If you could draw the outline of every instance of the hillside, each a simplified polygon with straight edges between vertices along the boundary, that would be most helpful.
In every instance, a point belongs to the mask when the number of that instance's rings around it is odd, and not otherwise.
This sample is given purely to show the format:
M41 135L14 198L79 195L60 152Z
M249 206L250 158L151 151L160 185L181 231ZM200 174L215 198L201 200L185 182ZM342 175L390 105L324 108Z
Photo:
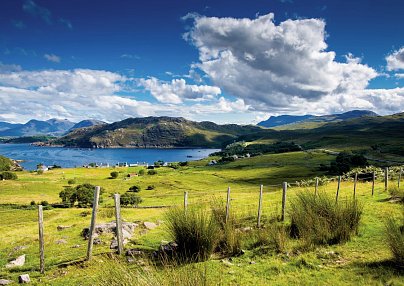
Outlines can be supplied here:
M155 148L190 147L207 147L218 148L237 139L240 135L253 134L262 130L259 126L241 126L234 124L224 125L220 125L210 122L194 122L181 118L159 117L147 117L145 118L130 118L110 124L94 126L75 130L63 137L51 142L52 145L62 145L68 147L101 148L116 147Z
M328 123L337 122L359 118L364 117L374 117L379 115L371 111L363 110L353 110L351 111L339 114L335 114L319 116L310 115L298 116L285 115L277 116L271 116L268 120L258 123L259 126L271 128L275 127L276 130L286 130L305 129L309 129L321 126Z

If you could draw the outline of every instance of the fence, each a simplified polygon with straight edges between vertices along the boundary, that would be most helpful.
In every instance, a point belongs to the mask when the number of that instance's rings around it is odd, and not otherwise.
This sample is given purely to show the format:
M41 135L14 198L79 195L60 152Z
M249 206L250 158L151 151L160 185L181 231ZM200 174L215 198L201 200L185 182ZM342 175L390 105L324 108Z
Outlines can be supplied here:
M186 212L190 206L209 206L218 201L225 201L224 209L226 214L226 222L229 218L231 213L240 212L248 212L253 220L256 227L260 228L264 222L274 217L279 217L282 222L286 219L287 203L288 193L295 187L303 187L300 182L292 183L283 182L282 184L266 185L261 185L255 188L245 189L241 192L238 190L234 191L229 186L227 190L212 190L209 192L186 192L178 194L150 195L145 197L146 200L153 199L158 201L161 199L165 201L169 196L172 204L168 205L152 205L142 207L144 208L162 208L166 207L179 206L183 207ZM58 263L70 263L80 257L79 260L91 260L93 256L93 249L99 204L100 191L100 187L96 187L94 191L93 207L92 209L86 255L84 256L82 251L79 246L73 253L66 254L58 252L58 248L49 244L46 245L44 239L45 235L43 206L38 206L38 231L36 235L39 243L39 265L35 264L39 269L40 273L45 273L45 258ZM347 196L347 194L357 200L358 192L358 183L367 183L365 186L373 197L375 193L375 184L377 177L374 172L369 176L365 177L354 174L353 178L344 181L341 176L328 180L331 181L336 181L335 198L336 204L341 199L341 195ZM119 255L124 253L124 245L120 199L120 194L114 194L115 234L118 246L116 251ZM321 188L318 177L314 179L314 185L308 187L315 195L319 195ZM387 190L389 186L389 171L386 167L384 171L384 189ZM31 240L35 237L34 233L27 234L22 232L21 241ZM15 222L12 227L26 227L28 222ZM52 218L51 214L45 217L45 221L54 223L60 222ZM401 169L397 181L397 187L400 188L401 174ZM29 223L33 225L36 221L30 218ZM46 256L47 247L52 248ZM280 200L279 206L273 203ZM281 198L275 196L280 196L279 190L282 190L281 194ZM210 196L213 192L217 196ZM280 207L280 215L278 211Z

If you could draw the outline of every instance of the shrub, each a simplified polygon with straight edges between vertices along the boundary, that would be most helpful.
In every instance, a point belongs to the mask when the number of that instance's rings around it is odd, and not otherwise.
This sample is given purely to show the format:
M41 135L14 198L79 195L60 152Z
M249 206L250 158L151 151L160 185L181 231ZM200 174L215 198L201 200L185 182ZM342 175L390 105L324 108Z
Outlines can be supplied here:
M83 207L92 206L94 196L94 192L95 186L91 184L87 183L79 185L78 185L74 188L70 186L65 187L64 190L59 193L59 197L62 199L62 203L67 206L72 206L77 202L79 207ZM102 194L103 190L102 187L100 193ZM100 196L100 202L102 201Z
M148 185L146 189L149 190L154 190L155 188L155 186L153 185Z
M18 178L18 176L14 173L9 171L5 171L1 173L2 177L2 179L7 180L17 180Z
M176 253L176 258L181 262L194 262L207 260L213 252L217 244L220 234L220 230L213 217L206 210L200 209L188 208L187 212L179 208L172 208L166 213L167 229L169 233L178 245L178 249Z
M178 166L184 167L182 166L187 166L188 164L188 162L186 161L181 162L177 163L180 165Z
M110 173L110 175L112 179L116 179L118 177L119 173L116 171L114 171Z
M131 192L140 192L141 188L139 186L135 185L134 185L130 187L129 190Z
M120 204L123 206L128 206L132 205L133 206L137 206L143 201L138 195L131 193L125 192L120 198Z
M35 201L31 201L30 204L32 206L36 205L36 202Z
M148 175L156 175L157 173L157 171L153 169L149 170L147 172Z
M41 169L39 169L36 171L38 175L41 175L45 172Z
M0 155L0 171L9 171L11 168L13 164L11 160L5 157Z
M76 184L76 180L74 179L69 179L68 182L69 186L70 185Z
M45 206L49 206L49 205L48 201L41 201L40 205Z
M144 169L140 169L138 173L139 176L143 176L145 174L145 170Z
M277 222L272 222L274 223L269 224L268 228L262 228L257 230L256 235L255 242L253 246L255 247L260 246L269 246L279 253L287 251L288 241L288 234L287 229L285 225Z
M387 243L393 255L395 262L400 266L404 266L404 220L401 221L401 224L399 223L395 220L391 218L389 218L386 223L386 237Z
M292 202L289 213L291 217L291 235L297 237L302 238L308 245L335 244L348 241L353 233L357 232L362 212L362 206L355 200L336 204L334 199L323 194L317 196L308 192L300 192Z

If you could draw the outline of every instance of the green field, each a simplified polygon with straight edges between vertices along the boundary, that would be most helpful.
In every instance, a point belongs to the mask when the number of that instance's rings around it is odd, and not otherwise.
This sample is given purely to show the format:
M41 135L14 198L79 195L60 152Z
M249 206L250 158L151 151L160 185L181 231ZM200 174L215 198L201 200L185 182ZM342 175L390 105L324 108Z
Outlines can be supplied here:
M389 200L390 196L384 189L384 183L377 180L374 197L371 193L371 182L358 182L357 197L364 207L359 233L346 243L332 246L317 247L306 251L298 251L298 240L291 238L285 251L278 253L269 248L252 246L259 230L255 229L258 204L259 185L264 184L263 227L269 227L272 218L280 215L282 194L281 183L286 180L290 185L288 189L288 203L299 192L308 188L297 188L294 183L299 180L321 175L318 170L318 165L331 161L335 156L313 151L266 155L238 160L224 165L205 166L210 159L193 162L187 166L176 169L164 167L157 169L157 176L146 175L127 179L127 174L137 172L141 168L69 169L55 169L40 175L28 172L18 172L19 179L15 181L0 181L0 213L2 217L0 224L0 278L16 280L19 274L29 273L34 285L97 285L102 278L122 268L122 272L147 273L146 285L199 285L187 281L193 276L203 276L205 285L404 285L403 271L392 262L392 256L386 244L384 225L387 217L399 217L402 213L402 206ZM225 198L227 187L231 187L231 212L240 218L240 227L253 227L243 234L242 244L245 254L230 259L215 254L209 261L171 268L156 266L142 259L142 264L128 264L123 260L115 261L110 255L109 242L112 235L102 235L103 244L94 246L94 259L90 262L85 262L87 243L80 235L82 229L89 226L91 217L89 208L53 208L44 212L46 274L39 274L39 256L37 214L36 208L20 209L32 202L60 203L59 193L70 179L76 179L76 184L89 183L105 188L97 222L109 222L114 220L113 201L110 195L114 193L125 193L131 185L138 185L143 189L138 193L143 199L142 205L156 208L122 208L122 216L125 221L141 223L147 221L161 224L155 230L146 230L141 225L125 248L139 248L148 251L156 250L162 240L171 241L164 224L166 208L157 208L157 206L182 206L184 190L189 193L189 206L209 206L212 201ZM7 269L3 266L10 260L22 254L26 254L26 264L19 268ZM340 201L352 196L353 182L347 181L341 184ZM335 195L336 181L319 187L319 192ZM118 179L109 179L112 170L120 171ZM72 226L61 231L56 230L58 225ZM154 185L156 189L146 190L148 185ZM57 244L62 238L66 243ZM123 283L115 285L132 285Z

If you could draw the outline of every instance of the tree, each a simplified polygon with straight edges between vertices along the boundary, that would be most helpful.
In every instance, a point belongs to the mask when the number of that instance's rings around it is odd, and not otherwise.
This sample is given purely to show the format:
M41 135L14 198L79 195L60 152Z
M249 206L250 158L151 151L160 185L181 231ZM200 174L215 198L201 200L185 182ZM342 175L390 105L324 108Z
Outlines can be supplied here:
M130 187L129 190L129 191L134 192L138 192L142 189L138 186L136 185L134 185Z
M120 198L120 204L123 206L130 206L128 205L136 206L142 202L142 200L138 195L131 193L125 192Z
M112 179L116 179L118 177L119 173L116 171L114 171L110 173Z
M62 200L62 203L70 207L74 206L77 201L79 207L83 207L92 206L95 186L91 184L87 183L80 185L75 186L77 187L66 186L63 191L59 192L59 196ZM101 192L102 194L103 190L101 187ZM101 202L101 197L100 200Z
M18 178L18 176L14 173L9 171L5 171L0 174L1 175L1 179L8 180L17 180Z
M147 174L150 175L156 175L157 173L157 171L155 170L148 170Z

